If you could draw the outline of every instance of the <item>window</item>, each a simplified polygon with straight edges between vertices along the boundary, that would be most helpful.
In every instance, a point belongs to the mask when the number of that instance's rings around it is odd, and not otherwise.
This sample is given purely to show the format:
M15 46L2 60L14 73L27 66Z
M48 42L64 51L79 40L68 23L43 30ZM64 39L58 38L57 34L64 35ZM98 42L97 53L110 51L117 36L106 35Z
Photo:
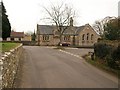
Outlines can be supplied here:
M64 37L64 41L70 41L70 35L65 35Z
M43 41L49 41L49 35L43 35Z
M11 41L14 41L14 38L11 38Z
M89 33L87 33L87 40L89 40Z
M64 36L64 41L66 41L66 36Z
M85 40L85 34L82 35L82 40Z
M94 35L92 33L91 38L92 41L94 36Z
M19 38L19 41L21 41L21 38Z

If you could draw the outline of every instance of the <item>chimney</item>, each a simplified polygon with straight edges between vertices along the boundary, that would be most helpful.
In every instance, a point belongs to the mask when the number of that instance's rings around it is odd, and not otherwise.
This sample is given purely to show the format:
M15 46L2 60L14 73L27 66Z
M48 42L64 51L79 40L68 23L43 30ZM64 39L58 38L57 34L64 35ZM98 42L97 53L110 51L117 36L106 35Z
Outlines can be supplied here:
M73 19L74 18L70 17L70 26L73 26Z

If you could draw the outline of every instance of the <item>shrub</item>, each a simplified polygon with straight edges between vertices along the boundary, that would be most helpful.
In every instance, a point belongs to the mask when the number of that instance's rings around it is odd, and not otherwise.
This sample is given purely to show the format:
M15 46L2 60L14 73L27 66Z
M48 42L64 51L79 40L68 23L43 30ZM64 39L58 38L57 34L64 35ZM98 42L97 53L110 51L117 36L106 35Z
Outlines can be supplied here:
M115 64L114 67L116 69L120 69L120 46L119 44L117 48L114 48L116 49L112 52L111 56Z
M110 68L114 68L115 69L116 68L116 64L114 59L113 59L109 56L106 58L107 64Z
M109 55L111 52L113 47L111 45L107 45L106 43L101 42L94 45L94 50L95 56L101 59L105 59L107 55Z
M111 68L116 69L120 69L120 43L118 46L112 45L114 44L110 44L103 42L98 42L100 43L96 43L94 46L94 51L95 55L98 59L106 61L106 63L104 64L106 64Z
M120 44L113 52L112 57L114 60L119 61L120 61Z

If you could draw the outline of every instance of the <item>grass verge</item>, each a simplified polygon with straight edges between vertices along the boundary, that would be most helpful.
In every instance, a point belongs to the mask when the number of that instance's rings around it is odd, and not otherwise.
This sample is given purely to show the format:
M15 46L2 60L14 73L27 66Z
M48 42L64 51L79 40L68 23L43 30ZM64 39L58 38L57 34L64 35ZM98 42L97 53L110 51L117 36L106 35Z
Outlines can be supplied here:
M58 46L53 49L59 49L64 50L66 49L62 46Z
M84 55L83 58L89 63L94 66L107 72L111 74L120 78L119 76L120 74L120 70L116 70L111 68L104 64L99 62L98 60L90 60L92 59L88 56L90 55Z
M14 43L6 42L4 43L0 43L0 52L5 53L3 52L7 52L16 47L21 44L19 43Z

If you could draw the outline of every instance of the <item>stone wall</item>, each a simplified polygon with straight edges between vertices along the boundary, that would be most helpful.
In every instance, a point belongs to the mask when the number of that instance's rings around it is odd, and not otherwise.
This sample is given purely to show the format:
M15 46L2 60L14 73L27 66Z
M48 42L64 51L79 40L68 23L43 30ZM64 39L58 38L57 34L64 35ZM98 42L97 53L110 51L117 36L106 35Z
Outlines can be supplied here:
M5 54L3 54L0 60L0 78L1 88L15 88L13 87L15 76L16 78L17 69L19 65L19 61L21 57L23 51L22 44L20 45L14 49L12 50L9 51L11 52L5 52Z

